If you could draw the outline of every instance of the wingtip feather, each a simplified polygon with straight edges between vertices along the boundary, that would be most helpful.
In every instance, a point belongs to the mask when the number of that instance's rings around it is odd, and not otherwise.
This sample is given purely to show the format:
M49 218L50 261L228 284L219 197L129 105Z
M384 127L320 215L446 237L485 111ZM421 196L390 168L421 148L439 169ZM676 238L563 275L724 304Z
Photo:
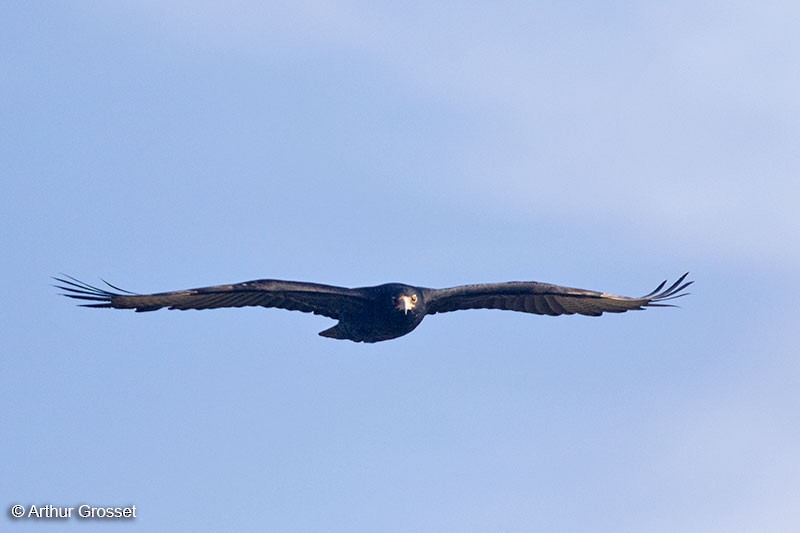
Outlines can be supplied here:
M685 281L690 272L686 272L681 276L671 285L667 288L663 289L667 281L661 283L655 290L642 298L648 300L644 305L646 307L680 307L673 304L666 304L661 302L669 301L686 296L692 293L682 292L687 288L694 283L695 280Z
M70 298L82 300L86 301L101 302L96 304L81 304L81 306L88 307L113 307L112 300L115 296L121 296L121 294L102 289L88 284L69 275L60 272L58 276L51 276L58 284L53 284L52 286L62 291L61 295ZM105 282L108 285L116 290L128 293L130 291L125 291Z

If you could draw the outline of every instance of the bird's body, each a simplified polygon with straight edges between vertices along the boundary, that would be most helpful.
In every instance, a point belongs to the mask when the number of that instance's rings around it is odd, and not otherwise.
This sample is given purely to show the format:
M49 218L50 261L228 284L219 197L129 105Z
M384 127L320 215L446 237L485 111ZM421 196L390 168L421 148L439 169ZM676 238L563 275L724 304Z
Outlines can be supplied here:
M391 283L378 286L356 289L366 296L367 304L360 309L341 315L338 324L319 334L323 336L338 339L347 339L359 342L376 342L393 339L409 333L419 325L424 317L424 303L421 299L422 289L398 283ZM402 309L404 298L408 298L408 302L415 296L415 302L406 310Z
M252 306L271 307L314 313L338 320L336 325L319 333L325 337L371 343L392 339L408 334L418 326L426 315L468 309L499 309L552 316L570 314L598 316L606 312L615 313L670 305L663 302L685 295L682 291L693 282L685 282L686 273L664 291L665 281L648 295L634 298L537 282L515 282L467 285L443 289L435 289L392 283L369 287L348 288L312 283L276 280L255 280L241 283L151 294L135 294L110 285L116 292L91 286L70 277L56 279L65 296L92 302L84 305L88 307L131 309L142 312L164 308L181 310Z

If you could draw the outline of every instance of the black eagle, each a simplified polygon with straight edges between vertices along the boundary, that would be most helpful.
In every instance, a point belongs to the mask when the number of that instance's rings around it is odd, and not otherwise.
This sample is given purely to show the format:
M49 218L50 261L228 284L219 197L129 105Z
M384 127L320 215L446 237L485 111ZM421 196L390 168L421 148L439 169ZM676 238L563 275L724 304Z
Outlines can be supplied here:
M687 272L665 290L666 280L649 294L636 298L536 282L513 282L467 285L441 289L434 289L395 283L353 289L314 283L274 280L262 280L151 294L136 294L105 283L116 292L91 286L69 276L53 278L61 284L54 286L65 291L64 296L92 302L82 306L101 308L132 309L138 312L152 311L162 308L183 310L254 306L309 312L338 320L336 325L319 333L323 337L371 343L392 339L408 334L418 326L426 315L469 309L499 309L551 316L576 314L598 316L606 312L619 313L651 307L674 307L664 302L686 295L683 291L694 282L686 280Z

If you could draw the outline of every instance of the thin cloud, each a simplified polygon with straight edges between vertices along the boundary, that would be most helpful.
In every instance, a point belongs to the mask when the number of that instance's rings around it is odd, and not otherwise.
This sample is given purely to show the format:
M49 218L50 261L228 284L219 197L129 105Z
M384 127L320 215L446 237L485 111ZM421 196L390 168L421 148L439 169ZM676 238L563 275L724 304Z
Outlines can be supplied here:
M122 10L148 22L148 26L192 50L219 50L272 60L296 53L320 53L334 50L392 71L398 85L474 116L485 133L474 135L473 145L463 147L463 160L452 162L452 173L436 176L442 190L457 203L516 211L520 216L563 218L566 203L574 220L612 220L635 225L647 238L659 234L672 241L675 234L696 251L793 266L800 264L800 248L785 245L785 236L800 233L800 220L792 200L800 195L800 158L795 147L800 143L799 99L800 75L793 66L800 60L800 41L791 22L799 17L796 5L758 5L742 2L711 7L688 2L664 7L657 3L645 3L603 23L586 6L532 8L523 4L465 5L456 10L429 4L404 6L305 1L289 3L137 2L122 8L97 6L111 16Z

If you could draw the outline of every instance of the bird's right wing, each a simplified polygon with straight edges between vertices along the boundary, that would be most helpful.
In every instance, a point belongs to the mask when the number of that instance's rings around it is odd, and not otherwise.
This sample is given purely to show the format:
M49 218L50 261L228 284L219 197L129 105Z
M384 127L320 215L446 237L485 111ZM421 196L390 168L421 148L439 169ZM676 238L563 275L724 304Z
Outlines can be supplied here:
M151 311L163 308L182 310L253 306L269 307L313 313L335 319L360 310L367 301L366 296L359 290L313 283L275 280L257 280L240 283L150 294L135 294L106 283L113 291L95 287L68 276L53 278L61 284L54 286L65 291L63 296L93 302L82 306L104 308L133 309L139 312Z

